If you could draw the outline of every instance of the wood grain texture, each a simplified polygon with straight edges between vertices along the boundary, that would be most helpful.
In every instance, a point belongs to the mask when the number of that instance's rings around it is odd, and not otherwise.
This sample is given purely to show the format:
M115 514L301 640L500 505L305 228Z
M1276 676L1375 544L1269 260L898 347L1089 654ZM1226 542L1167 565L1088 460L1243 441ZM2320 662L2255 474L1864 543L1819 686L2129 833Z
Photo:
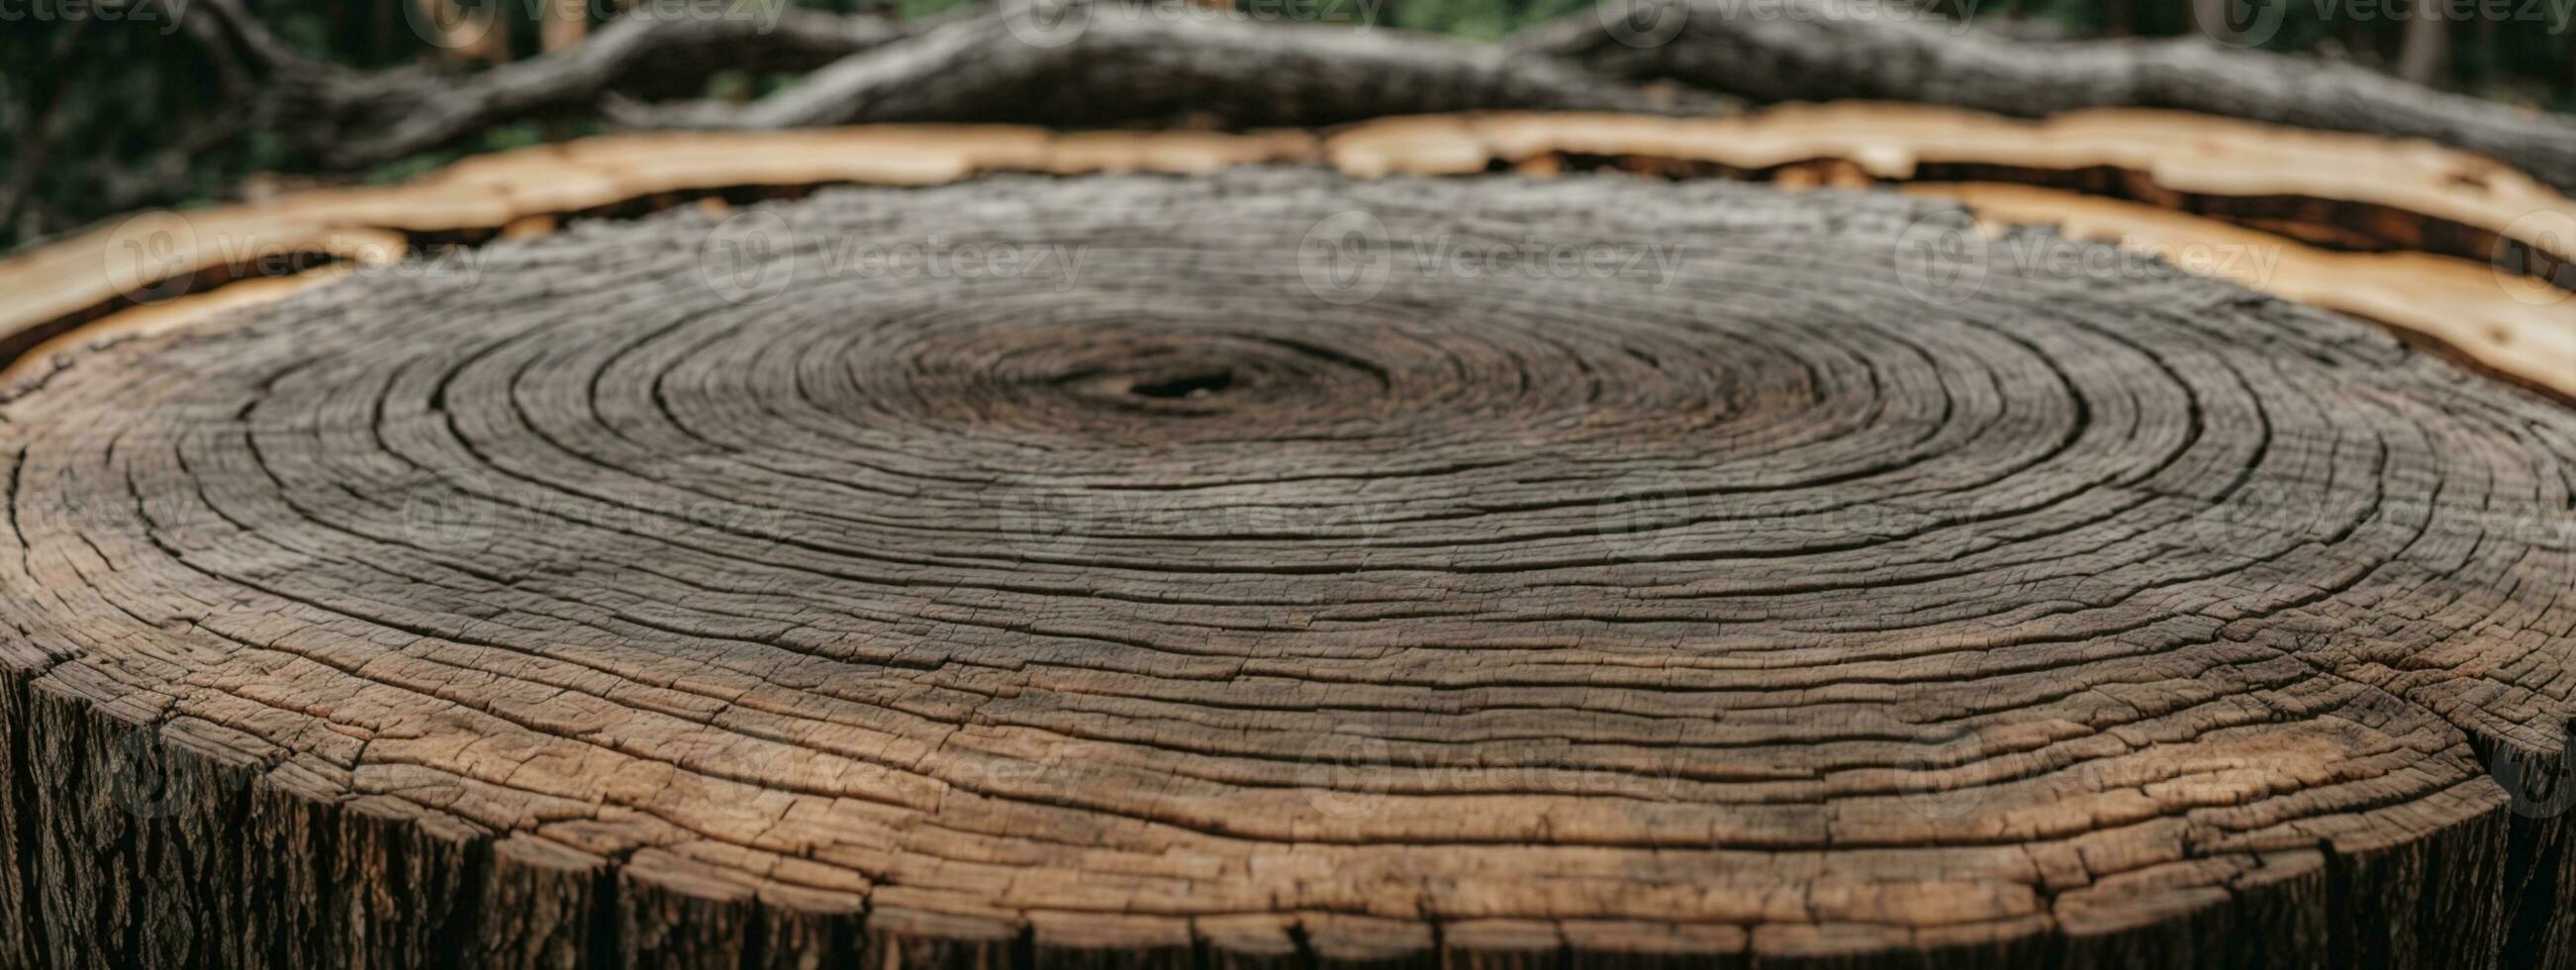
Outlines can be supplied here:
M2564 769L2576 633L2576 414L2337 317L2152 264L2105 279L2002 259L1966 279L1923 235L1965 218L1945 202L1596 175L1357 182L1313 168L1199 176L1000 177L948 188L842 190L726 216L690 210L493 246L473 279L414 276L311 289L213 327L89 353L0 409L10 528L0 538L0 825L0 962L32 966L1217 966L2045 963L2056 966L2571 966L2567 818L2534 781ZM909 245L1081 256L1004 272L872 272L859 254ZM1601 270L1495 257L1561 247L1647 257Z
M1473 174L1504 167L1535 176L1599 163L1650 174L1766 180L1778 184L1956 186L1999 217L2052 224L2111 223L2166 244L2256 252L2304 272L2232 274L2243 285L2397 326L2446 343L2486 368L2576 397L2576 202L2488 159L2426 143L2291 129L2167 111L2102 109L2031 122L1937 106L1864 103L1781 107L1739 117L1683 119L1618 114L1498 113L1390 118L1327 131L1058 133L1001 126L866 126L828 130L607 136L476 157L402 185L312 190L248 205L139 215L0 264L0 381L43 373L55 354L117 335L171 328L350 272L471 272L473 255L452 248L549 232L570 221L837 184L932 185L1000 172L1210 172L1227 166L1324 163L1353 176ZM2008 196L1976 185L2010 180L2053 191ZM392 266L408 255L428 270Z
M2563 398L2576 398L2576 316L2563 306L2569 297L2537 279L2499 275L2490 268L2417 252L2340 252L2308 246L2290 239L2138 204L2014 184L1924 183L1902 187L1908 193L1956 200L1970 207L1991 237L2013 226L2045 226L2071 237L2109 242L2280 297L2384 323L2453 351L2483 370Z

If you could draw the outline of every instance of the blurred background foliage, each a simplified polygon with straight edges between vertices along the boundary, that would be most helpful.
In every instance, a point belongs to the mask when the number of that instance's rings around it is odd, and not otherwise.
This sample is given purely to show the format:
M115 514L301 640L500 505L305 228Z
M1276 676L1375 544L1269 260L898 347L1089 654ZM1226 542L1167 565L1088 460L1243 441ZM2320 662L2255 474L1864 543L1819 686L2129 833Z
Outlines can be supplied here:
M229 131L239 106L227 103L220 65L174 16L192 0L0 0L0 160L0 248L14 247L137 208L242 196L293 184L314 165L277 139ZM2576 33L2568 25L2576 0L2252 0L2282 6L2278 28L2259 47L2353 60L2446 88L2548 110L2576 110ZM576 41L584 27L616 15L622 0L243 0L250 12L299 50L351 68L376 70L436 58L466 72ZM2062 37L2169 36L2190 33L2241 0L1933 0L1940 12L2018 34ZM1493 40L1527 25L1591 8L1594 0L1223 0L1275 17L1313 16ZM386 181L428 170L469 152L495 150L600 131L596 119L562 118L497 126L466 144L341 178ZM495 25L480 52L442 50L415 28L427 3L458 4ZM841 11L924 15L974 0L743 0ZM749 99L795 82L795 77L719 74L707 82L710 98Z

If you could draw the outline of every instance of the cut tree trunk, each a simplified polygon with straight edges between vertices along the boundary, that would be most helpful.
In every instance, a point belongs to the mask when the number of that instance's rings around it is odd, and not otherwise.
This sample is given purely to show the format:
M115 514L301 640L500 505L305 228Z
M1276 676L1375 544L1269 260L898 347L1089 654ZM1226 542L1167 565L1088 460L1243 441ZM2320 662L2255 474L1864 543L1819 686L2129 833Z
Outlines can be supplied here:
M1314 167L841 189L732 215L683 210L485 249L473 275L408 274L316 288L215 325L90 352L0 409L10 528L0 538L0 961L13 966L1556 966L1622 962L2567 968L2576 964L2566 758L2576 620L2576 412L2461 370L2354 321L2044 234L1985 235L1947 202L1602 175L1357 181Z
M1326 131L1057 133L1009 127L873 126L824 131L633 134L481 156L399 186L305 191L251 205L147 214L0 263L0 381L43 373L55 354L121 334L172 328L354 271L385 273L406 256L466 273L477 246L595 217L622 217L689 202L723 205L843 183L921 185L997 172L1210 171L1231 165L1325 163L1354 176L1474 174L1502 167L1533 175L1602 165L1654 175L1767 180L1783 187L1900 183L1925 191L2003 181L2052 193L1971 191L1964 197L2019 224L2083 225L2156 240L2150 251L2199 262L2244 285L2386 323L2443 342L2486 369L2576 399L2575 202L2490 159L2428 146L2161 111L2087 110L2038 123L1931 106L1855 103L1778 107L1740 116L1686 119L1626 115L1501 113L1393 118Z

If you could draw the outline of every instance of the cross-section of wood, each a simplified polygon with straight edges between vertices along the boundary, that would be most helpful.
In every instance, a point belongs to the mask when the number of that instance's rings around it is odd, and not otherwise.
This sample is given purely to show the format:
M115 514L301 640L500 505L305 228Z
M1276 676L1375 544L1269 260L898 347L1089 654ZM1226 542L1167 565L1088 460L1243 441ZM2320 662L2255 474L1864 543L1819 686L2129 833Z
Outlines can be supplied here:
M2564 769L2576 636L2576 413L2340 317L2158 264L1961 260L1959 208L1929 199L1591 175L1357 181L1312 167L826 190L798 203L590 225L488 249L473 276L385 275L85 354L0 410L10 529L1 534L0 963L73 966L1251 966L1996 961L2069 966L2570 966L2568 817L2540 780Z
M7 343L49 323L170 299L202 283L287 274L324 259L379 264L406 256L405 237L439 239L497 231L530 218L575 214L665 194L745 187L801 187L845 183L896 185L940 184L991 171L1063 174L1134 171L1199 173L1230 165L1303 160L1314 157L1313 136L1299 131L1237 135L1178 132L1059 134L1030 127L885 125L851 129L699 135L610 135L469 158L427 176L397 185L323 189L287 194L261 203L145 213L0 263L0 356L15 357L33 343Z
M1597 114L1484 114L1385 119L1331 132L1058 134L999 126L882 126L816 131L618 135L477 157L405 185L298 192L256 205L146 214L0 263L0 356L17 360L10 377L40 372L51 352L113 333L158 326L248 299L196 300L187 295L243 278L290 275L328 261L380 267L424 246L549 232L566 217L671 205L688 195L846 183L928 186L995 172L1206 172L1233 165L1326 162L1352 175L1475 173L1502 166L1540 174L1598 161L1646 171L1839 184L2009 182L2103 195L2304 240L2329 249L2442 255L2453 260L2343 259L2330 264L2375 274L2352 285L2305 285L2291 297L2377 295L2328 304L2454 342L2482 364L2576 394L2576 369L2534 355L2576 338L2576 309L2560 292L2576 290L2576 203L2495 162L2431 144L2298 130L2168 111L2098 110L2037 123L1932 106L1867 103L1781 107L1743 117L1683 119ZM2234 227L2167 218L2157 221L2171 238L2240 239ZM135 306L147 311L131 321L108 320Z

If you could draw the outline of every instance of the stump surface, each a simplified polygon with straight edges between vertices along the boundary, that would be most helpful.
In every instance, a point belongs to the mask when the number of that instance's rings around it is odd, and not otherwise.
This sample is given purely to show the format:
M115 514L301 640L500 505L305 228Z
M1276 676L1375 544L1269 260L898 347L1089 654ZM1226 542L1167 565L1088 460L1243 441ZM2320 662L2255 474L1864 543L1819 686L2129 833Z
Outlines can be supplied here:
M307 291L212 332L149 338L88 355L6 406L0 769L0 964L795 966L868 954L886 965L1245 964L1583 957L2021 956L2073 965L2568 965L2564 808L2535 779L2562 773L2576 636L2576 414L2339 318L2130 259L2108 275L2013 258L1940 202L1605 177L1354 181L1320 170L1239 170L1203 177L1000 178L931 190L845 189L723 217L688 211L491 247L468 275L401 274ZM2042 238L2092 267L2106 248Z

